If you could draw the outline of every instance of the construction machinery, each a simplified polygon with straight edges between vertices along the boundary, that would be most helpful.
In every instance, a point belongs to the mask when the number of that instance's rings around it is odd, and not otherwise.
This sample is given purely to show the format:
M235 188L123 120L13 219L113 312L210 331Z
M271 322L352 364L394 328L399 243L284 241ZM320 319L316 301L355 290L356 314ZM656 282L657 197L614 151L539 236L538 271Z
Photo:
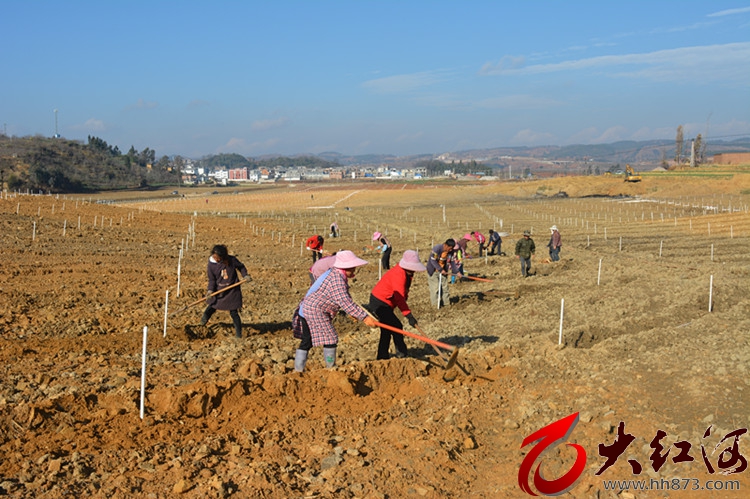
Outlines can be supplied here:
M626 182L640 182L642 179L642 177L634 171L632 167L628 164L626 167L625 175L624 180Z

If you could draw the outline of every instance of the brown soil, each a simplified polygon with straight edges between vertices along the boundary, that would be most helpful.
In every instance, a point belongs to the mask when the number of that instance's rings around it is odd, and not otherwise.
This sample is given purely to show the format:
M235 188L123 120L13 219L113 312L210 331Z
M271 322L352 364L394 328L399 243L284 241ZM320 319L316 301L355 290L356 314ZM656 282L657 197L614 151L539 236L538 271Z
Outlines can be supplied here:
M750 488L749 472L723 476L717 467L727 440L714 452L723 435L750 424L749 384L750 266L746 250L750 241L750 175L737 173L731 178L646 178L639 184L624 184L620 178L581 178L498 184L348 184L266 188L216 195L187 190L184 199L156 193L153 198L98 205L96 197L9 195L1 198L0 335L3 381L0 392L0 493L15 497L167 497L366 498L525 497L518 485L518 468L531 447L520 448L524 437L576 411L581 420L568 439L585 447L589 462L579 482L568 494L574 497L616 497L601 480L695 477L701 480L739 480L742 489ZM465 271L493 282L465 281L451 285L452 305L437 311L430 306L425 275L416 277L409 301L422 328L432 337L460 348L457 367L448 372L430 346L407 338L411 358L374 361L378 334L342 316L335 321L340 337L338 367L325 370L320 349L313 349L306 373L293 373L292 311L307 290L310 255L299 246L310 234L321 233L337 218L343 237L326 241L327 250L351 249L370 261L350 288L356 301L365 303L378 275L377 256L365 248L374 229L388 234L395 246L393 264L405 249L418 249L424 261L432 244L473 230L509 232L502 245L508 256L468 259ZM248 266L254 282L244 286L243 339L235 341L229 315L219 311L206 327L199 326L200 304L169 317L164 337L164 303L167 289L172 313L204 296L206 254L215 243L223 243ZM652 471L649 444L660 428L667 433L663 445L689 440L694 462L668 463L658 472ZM597 445L613 443L619 421L637 438L611 469L596 477L604 462ZM523 279L512 248L524 229L532 229L537 246L533 278ZM743 491L623 492L619 497L743 497ZM576 454L562 445L543 459L543 468L552 478L566 472ZM549 264L545 249L551 224L559 226L563 239L562 261ZM145 418L139 418L143 327L148 326ZM563 344L558 346L561 299L564 303ZM635 477L626 459L636 459L645 471ZM701 454L701 444L717 473L708 474ZM177 297L177 264L182 246L180 292ZM746 434L738 449L749 460ZM639 198L588 198L598 194ZM550 197L563 190L570 198Z

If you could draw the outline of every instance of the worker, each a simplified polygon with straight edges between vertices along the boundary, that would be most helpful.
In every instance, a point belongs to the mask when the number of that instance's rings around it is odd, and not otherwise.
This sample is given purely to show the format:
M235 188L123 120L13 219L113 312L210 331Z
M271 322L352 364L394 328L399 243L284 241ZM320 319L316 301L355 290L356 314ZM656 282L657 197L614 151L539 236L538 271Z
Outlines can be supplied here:
M309 270L309 273L311 281L311 286L317 278L334 265L336 252L335 252L330 255L325 256L320 258L313 264Z
M486 240L485 236L481 233L477 231L472 231L470 234L476 241L479 245L478 256L482 257L485 249L487 249L486 244Z
M555 262L560 260L559 254L561 246L561 236L556 225L554 225L550 228L551 234L550 240L548 244L549 252L551 261Z
M399 263L385 273L372 290L369 303L369 309L377 318L379 322L402 330L402 324L394 313L394 308L398 307L402 314L408 321L410 326L415 327L418 323L407 303L409 291L415 272L426 271L426 267L420 262L417 252L413 250L406 250ZM393 334L388 329L381 327L377 355L377 360L386 360L390 358L389 349L392 336L396 350L395 357L402 358L407 356L407 349L403 335L397 333Z
M369 262L357 257L352 251L346 250L337 253L334 265L320 276L311 287L293 315L292 325L295 337L301 340L295 355L294 365L295 371L304 372L310 348L322 345L326 368L335 366L338 335L332 323L340 309L372 328L376 327L376 322L364 309L354 302L349 292L348 280L354 277L358 267L365 265Z
M443 243L436 245L432 248L430 256L427 264L428 282L431 304L438 307L449 305L448 276L452 266L456 272L460 272L453 259L456 243L454 239L450 238Z
M500 234L492 229L489 229L489 237L490 247L487 255L496 255L494 254L500 255L502 254L501 250L502 240Z
M527 230L523 232L523 238L516 243L515 252L520 261L522 274L523 278L530 277L531 259L535 252L535 244L531 237L530 231Z
M237 275L238 271L244 279L249 279L246 266L234 256L229 255L226 245L215 245L212 249L208 262L207 269L208 282L206 302L207 306L200 321L201 327L206 325L216 310L228 310L233 322L237 339L242 337L242 323L239 311L242 307L242 297L241 286L237 286L217 295L210 296L218 291L239 282Z
M320 235L314 235L307 239L306 244L306 249L312 252L312 257L313 265L317 260L323 256L323 250L324 238Z
M374 249L381 252L381 265L383 270L390 270L390 258L392 251L392 247L387 237L383 235L379 232L373 232L373 241L375 241L379 244Z
M464 275L464 262L466 258L471 258L468 252L468 244L472 238L471 234L467 233L457 241L455 250L451 258L452 263L451 267L454 267L458 269L458 274ZM456 283L456 272L451 277L451 283Z
M334 238L339 237L340 233L338 224L334 221L330 226L330 237Z

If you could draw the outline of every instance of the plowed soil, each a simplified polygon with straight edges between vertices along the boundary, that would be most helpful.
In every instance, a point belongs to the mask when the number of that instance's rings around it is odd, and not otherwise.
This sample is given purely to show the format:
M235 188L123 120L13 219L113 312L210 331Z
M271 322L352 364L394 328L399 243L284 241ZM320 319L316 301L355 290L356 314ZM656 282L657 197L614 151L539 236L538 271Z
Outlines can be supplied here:
M641 184L626 184L619 178L566 178L531 182L406 184L340 183L209 191L182 188L180 197L162 192L76 196L4 193L0 202L0 371L0 494L16 497L129 497L402 498L526 497L519 487L519 467L533 445L521 447L525 437L570 414L579 413L579 422L567 439L586 449L587 467L567 495L574 497L746 497L750 473L738 470L750 456L745 433L733 454L731 433L750 424L750 258L750 174L736 173L700 177L646 176ZM292 313L309 286L310 253L300 246L313 233L326 236L326 250L350 249L369 261L351 284L351 295L364 304L379 274L378 257L370 248L373 230L385 232L394 244L393 265L406 249L417 249L424 262L432 245L474 230L486 234L490 228L509 233L502 242L506 256L479 257L472 243L466 273L490 281L464 280L451 285L451 305L437 310L430 305L425 274L416 277L408 300L425 334L459 348L458 365L448 371L431 346L408 337L409 358L375 361L378 333L342 315L334 321L340 337L337 366L326 370L320 349L312 349L305 373L293 371ZM206 327L199 323L206 284L205 269L210 247L222 242L251 270L252 282L243 286L243 339L235 340L229 314L220 310ZM679 478L698 478L698 490L610 491L603 481ZM512 249L523 230L532 230L536 246L531 278L523 279ZM544 477L557 478L570 469L577 454L562 444L541 459ZM598 446L615 442L619 422L635 439L613 466L596 476L606 461ZM559 226L563 241L561 261L550 264L546 248L552 224ZM651 443L660 429L668 460L655 472ZM691 444L691 462L672 462L683 439ZM328 238L327 226L337 219L342 237ZM643 471L635 476L628 459L638 461ZM700 490L709 481L727 490ZM144 373L144 327L147 337Z

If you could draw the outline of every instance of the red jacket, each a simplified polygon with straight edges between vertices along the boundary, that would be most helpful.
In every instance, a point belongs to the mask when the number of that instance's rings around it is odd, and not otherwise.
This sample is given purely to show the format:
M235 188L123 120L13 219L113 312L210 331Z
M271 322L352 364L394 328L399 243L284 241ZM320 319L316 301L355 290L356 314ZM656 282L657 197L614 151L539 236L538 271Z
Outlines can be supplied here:
M407 304L409 289L413 279L405 273L407 272L397 264L385 273L372 290L372 295L393 308L397 306L405 317L411 312Z
M319 236L315 235L309 238L306 242L306 247L310 248L312 250L322 250L323 245L324 244L318 241L318 237Z

